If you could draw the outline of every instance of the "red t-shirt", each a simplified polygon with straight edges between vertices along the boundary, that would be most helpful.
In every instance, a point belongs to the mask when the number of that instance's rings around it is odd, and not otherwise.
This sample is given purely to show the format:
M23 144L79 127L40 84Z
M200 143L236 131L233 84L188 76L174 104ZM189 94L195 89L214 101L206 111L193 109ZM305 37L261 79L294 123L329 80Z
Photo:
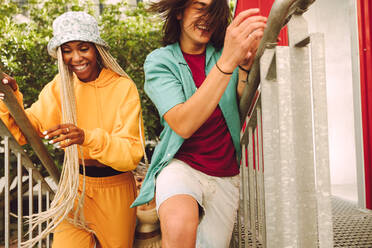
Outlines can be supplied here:
M208 175L221 177L228 176L233 176L239 174L239 172L233 142L221 110L219 106L217 106L213 113L207 120L190 138L186 139L175 156L179 160L183 161L192 167ZM205 53L197 55L182 53L191 70L196 87L199 88L205 79Z

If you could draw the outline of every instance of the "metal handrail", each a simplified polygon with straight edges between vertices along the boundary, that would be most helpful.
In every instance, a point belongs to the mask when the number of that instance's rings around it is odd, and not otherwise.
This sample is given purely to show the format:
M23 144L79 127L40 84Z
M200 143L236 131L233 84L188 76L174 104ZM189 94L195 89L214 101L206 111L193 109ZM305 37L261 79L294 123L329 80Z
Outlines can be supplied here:
M14 95L13 91L9 85L5 85L1 82L0 84L0 91L4 93L5 97L3 101L6 105L10 112L12 116L21 130L27 141L31 146L40 160L42 164L46 169L57 185L59 181L60 172L39 136L29 120L24 110L20 105ZM3 80L3 74L0 68L0 82Z
M260 59L264 52L266 48L271 48L276 46L277 42L277 38L281 30L287 23L289 21L293 14L301 14L305 12L308 8L315 0L276 0L273 5L270 12L267 23L267 27L264 32L263 37L261 41L248 77L248 82L244 89L242 96L239 103L240 114L241 122L243 123L247 114L249 108L251 104L260 81L259 67L259 63Z
M22 158L22 162L25 168L34 170L33 171L33 175L32 173L33 178L36 182L41 180L43 190L48 191L52 193L54 192L52 189L44 179L44 178L41 174L36 168L34 164L23 149L17 142L14 138L8 140L10 149L16 156L18 152ZM13 137L13 136L5 125L1 119L0 122L0 136L4 136Z

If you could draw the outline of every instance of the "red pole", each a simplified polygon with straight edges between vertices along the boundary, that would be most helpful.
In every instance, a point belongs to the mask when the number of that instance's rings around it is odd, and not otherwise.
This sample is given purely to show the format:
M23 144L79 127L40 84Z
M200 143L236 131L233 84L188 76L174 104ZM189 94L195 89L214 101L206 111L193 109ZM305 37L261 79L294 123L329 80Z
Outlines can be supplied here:
M259 8L261 12L260 14L264 16L268 17L269 14L272 6L275 0L237 0L235 11L234 15L236 16L239 13L244 10L251 8ZM283 46L287 46L288 42L287 27L284 27L281 31L279 35L280 39L279 45Z
M372 53L371 49L372 41L371 39L372 31L371 23L372 19L372 2L368 0L357 0L358 8L359 49L360 59L360 69L361 91L362 122L363 130L364 165L365 169L365 176L366 208L372 209L372 172L371 149L372 133L371 135L372 127L372 70L371 72L372 64Z

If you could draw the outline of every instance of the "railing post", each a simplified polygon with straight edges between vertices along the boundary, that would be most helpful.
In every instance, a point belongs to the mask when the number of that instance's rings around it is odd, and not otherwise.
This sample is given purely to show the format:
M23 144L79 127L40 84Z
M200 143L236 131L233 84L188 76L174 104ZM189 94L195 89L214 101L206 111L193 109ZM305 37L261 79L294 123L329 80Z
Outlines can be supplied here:
M256 191L255 182L255 173L253 169L254 160L253 159L253 128L250 126L248 126L248 138L249 142L248 147L248 180L249 186L248 193L249 191L250 214L249 218L250 222L249 226L251 231L252 244L254 248L256 245L256 200L255 189Z
M331 206L330 177L328 146L328 129L326 84L325 75L325 59L324 34L310 34L311 68L313 97L314 115L314 130L315 150L316 154L315 158L316 166L317 194L318 225L319 241L319 247L324 248L333 247L333 234L332 229L333 227Z
M10 183L9 181L10 175L9 177L10 158L9 137L5 135L4 140L4 175L5 179L4 196L5 196L4 201L4 215L5 231L4 236L5 248L9 248L10 238L10 229L9 231L10 225L10 212L9 191L9 187Z
M249 202L249 197L247 200L248 194L249 196L248 185L248 174L247 161L248 159L246 153L246 147L243 143L242 150L243 154L241 173L242 178L241 182L242 188L242 192L243 198L242 196L243 206L243 219L245 243L245 248L249 248L248 238L249 224L248 219L249 221L249 208L248 210L249 205L245 203ZM240 243L242 243L241 241L240 239Z
M49 210L50 204L50 195L49 191L46 191L46 210ZM46 238L46 248L49 248L50 246L50 234L48 234ZM49 222L48 220L46 224L47 224L48 226Z
M42 185L40 179L37 183L38 197L38 213L40 214L42 211L42 187L41 187ZM42 225L41 222L38 226L38 236L42 231ZM40 239L38 243L38 247L41 248L42 248L42 240Z
M264 177L264 164L262 146L263 148L262 139L262 122L261 107L260 104L257 108L257 134L258 132L257 139L257 151L258 155L257 157L259 162L258 165L259 166L257 171L258 177L257 182L258 188L257 186L258 194L258 206L259 216L258 220L259 226L260 240L264 248L265 246L266 248L266 235L265 212L265 200Z
M23 211L22 206L23 208L23 202L22 181L22 158L20 153L18 151L17 156L17 197L17 216L18 214L17 223L18 228L17 232L18 240L17 238L18 247L20 247L23 237Z
M30 224L32 220L33 208L33 171L30 167L28 170L29 178L29 207L28 205L29 211L29 222ZM30 241L33 237L32 226L29 224L28 228L29 232L28 238Z

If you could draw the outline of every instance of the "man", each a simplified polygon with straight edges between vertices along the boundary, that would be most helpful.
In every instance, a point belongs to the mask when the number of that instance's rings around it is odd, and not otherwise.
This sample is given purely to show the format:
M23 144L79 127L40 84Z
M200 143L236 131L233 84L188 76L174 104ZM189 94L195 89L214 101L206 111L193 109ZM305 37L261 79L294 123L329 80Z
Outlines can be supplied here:
M243 81L247 76L264 29L266 25L266 18L258 15L259 9L250 9L239 14L229 25L230 11L226 0L161 0L151 5L151 10L160 13L165 20L163 42L165 46L150 53L145 62L145 91L157 107L164 127L159 145L155 149L150 167L140 193L133 205L142 204L152 199L156 187L156 202L161 225L163 246L172 248L183 247L228 247L232 232L239 201L239 162L241 155L239 138L240 124L237 101L244 87Z

